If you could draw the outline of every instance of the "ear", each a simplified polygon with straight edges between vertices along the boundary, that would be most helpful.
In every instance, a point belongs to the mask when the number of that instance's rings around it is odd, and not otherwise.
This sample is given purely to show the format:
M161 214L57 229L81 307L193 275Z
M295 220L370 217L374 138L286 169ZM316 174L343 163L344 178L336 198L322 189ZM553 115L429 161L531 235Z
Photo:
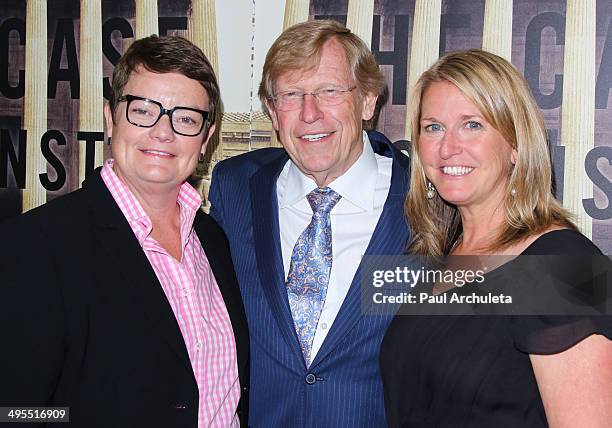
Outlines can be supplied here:
M277 113L276 111L270 103L269 100L266 100L265 103L266 108L270 116L273 126L276 131L279 131L278 120Z
M511 161L512 165L515 165L517 160L518 154L516 150L514 149L512 149L511 156Z
M213 124L209 127L208 132L208 133L205 139L202 144L201 149L201 153L204 154L206 150L208 142L214 133L217 125Z
M108 137L112 136L113 125L114 125L109 103L107 102L106 102L103 110L106 128L106 132Z
M373 117L378 96L368 92L362 96L362 120L368 121Z

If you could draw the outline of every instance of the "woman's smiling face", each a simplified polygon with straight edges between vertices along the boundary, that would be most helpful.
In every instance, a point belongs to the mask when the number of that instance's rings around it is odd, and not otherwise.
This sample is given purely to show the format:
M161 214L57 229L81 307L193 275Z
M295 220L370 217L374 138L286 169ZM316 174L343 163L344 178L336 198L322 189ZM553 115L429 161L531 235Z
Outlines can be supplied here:
M440 196L446 201L459 207L498 206L503 200L511 170L516 158L516 153L498 131L489 124L475 105L454 84L444 81L432 83L424 92L421 103L420 132L418 151L426 176L434 185Z

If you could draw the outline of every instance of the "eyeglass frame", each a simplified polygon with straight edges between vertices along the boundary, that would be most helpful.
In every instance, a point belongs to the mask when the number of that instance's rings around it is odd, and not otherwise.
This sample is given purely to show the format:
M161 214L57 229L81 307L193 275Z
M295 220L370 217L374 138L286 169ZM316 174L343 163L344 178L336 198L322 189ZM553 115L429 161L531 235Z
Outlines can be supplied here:
M276 109L280 111L295 111L303 106L306 95L311 95L319 104L320 102L317 92L321 92L327 90L332 89L339 92L344 96L348 93L356 89L359 86L355 85L346 89L330 88L321 88L316 91L312 92L303 92L301 95L301 102L300 106L294 109L285 110L279 109L276 103L279 95L289 92L302 92L290 90L278 92L268 98L273 102ZM341 101L337 104L328 104L328 106L340 105Z
M167 109L158 101L143 97L131 95L132 94L124 94L117 99L117 103L125 101L127 102L125 112L126 120L131 124L138 127L151 128L157 124L163 115L168 115L171 128L174 133L182 136L193 137L200 135L205 127L208 123L209 111L202 110L190 107L182 106L176 106L171 109ZM129 104L135 100L146 101L155 104L160 108L160 112L156 120L150 125L142 125L132 122L129 118ZM172 119L173 112L178 109L184 109L197 112L203 115L203 121L200 130L195 134L185 134L176 130Z

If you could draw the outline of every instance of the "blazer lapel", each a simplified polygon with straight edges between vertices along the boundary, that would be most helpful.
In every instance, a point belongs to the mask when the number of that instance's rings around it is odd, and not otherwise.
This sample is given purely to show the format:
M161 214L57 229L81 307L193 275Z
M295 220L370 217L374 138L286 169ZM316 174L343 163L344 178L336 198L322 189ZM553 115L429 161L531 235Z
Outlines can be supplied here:
M287 154L264 166L251 178L250 185L254 245L259 277L261 285L284 338L290 348L298 358L303 359L290 311L284 280L284 272L280 242L278 204L276 189L276 181L288 158Z
M118 277L115 282L122 282L125 287L125 292L133 303L135 311L142 312L150 320L151 330L159 333L191 372L191 365L181 331L171 307L150 263L133 233L128 223L103 182L98 169L84 184L91 203L95 237L101 251L106 253L104 260L107 265L112 266Z
M239 373L243 374L247 372L249 348L249 341L246 317L236 277L232 265L230 252L226 242L220 242L221 237L216 237L222 233L220 227L218 234L205 223L203 212L198 212L194 221L194 227L208 260L222 297L232 325L240 369ZM248 379L243 376L240 381L243 386L248 386ZM209 222L214 221L210 218Z
M409 165L408 158L392 146L391 142L382 142L370 135L375 153L389 155L393 157L391 182L389 192L380 217L364 255L396 255L404 253L408 237L407 228L403 214L403 208L404 200L408 187ZM363 315L361 303L361 279L362 263L360 263L345 299L337 315L331 328L313 362L312 368L320 362L333 350L348 333L352 327Z

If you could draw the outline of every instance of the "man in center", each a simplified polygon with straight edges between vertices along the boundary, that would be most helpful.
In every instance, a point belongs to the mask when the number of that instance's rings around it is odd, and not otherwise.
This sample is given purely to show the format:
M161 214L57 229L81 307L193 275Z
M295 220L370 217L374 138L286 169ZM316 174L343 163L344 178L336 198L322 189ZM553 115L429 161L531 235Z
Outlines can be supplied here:
M375 114L377 100L387 87L374 57L362 40L336 21L310 21L293 26L282 33L267 54L258 95L268 111L283 147L258 150L220 162L214 170L210 193L211 213L227 234L246 310L251 336L251 365L250 424L255 427L385 426L383 396L378 363L379 347L391 316L367 316L361 311L360 264L363 255L402 254L407 241L408 231L401 208L408 186L408 159L380 133L363 131Z

